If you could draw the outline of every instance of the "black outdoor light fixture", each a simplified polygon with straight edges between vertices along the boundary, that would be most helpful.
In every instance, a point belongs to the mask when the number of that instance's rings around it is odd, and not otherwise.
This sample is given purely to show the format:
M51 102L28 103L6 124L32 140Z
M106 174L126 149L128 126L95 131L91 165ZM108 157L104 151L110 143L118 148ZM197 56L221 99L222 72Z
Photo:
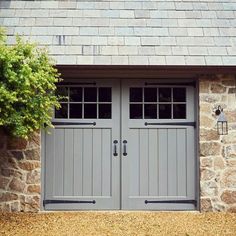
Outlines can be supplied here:
M217 124L217 131L218 135L227 135L228 133L228 123L226 118L223 112L223 108L222 110L221 106L218 106L218 108L215 112L215 113L218 117Z

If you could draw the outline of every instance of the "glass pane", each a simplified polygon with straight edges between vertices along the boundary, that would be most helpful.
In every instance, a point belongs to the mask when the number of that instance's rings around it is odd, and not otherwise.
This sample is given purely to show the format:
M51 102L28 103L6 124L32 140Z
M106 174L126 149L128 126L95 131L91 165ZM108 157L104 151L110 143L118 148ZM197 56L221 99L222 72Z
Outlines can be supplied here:
M142 102L142 88L130 88L130 102Z
M159 104L159 119L171 119L171 104Z
M159 102L170 102L171 100L171 89L169 88L159 88Z
M72 88L71 86L70 91L70 101L73 102L82 102L82 88L80 87L74 87Z
M68 98L68 88L66 87L58 87L56 91L56 94L59 96L65 97L59 100L62 102L65 101L67 102Z
M99 102L111 102L111 88L99 88Z
M186 88L173 88L173 101L176 102L186 102Z
M102 119L111 119L111 104L99 104L99 118Z
M145 104L144 107L145 119L156 119L157 117L157 105L155 104Z
M145 88L144 91L144 101L147 102L156 102L157 100L157 89L155 88Z
M96 102L97 100L97 88L84 88L84 101L87 102Z
M82 104L70 104L70 118L82 118Z
M84 104L84 118L97 118L97 104Z
M66 103L62 104L61 103L61 108L58 110L55 109L55 118L68 118L68 104L64 104Z
M142 104L130 104L130 119L142 119L143 117L143 115Z
M184 104L174 104L173 107L173 118L176 119L186 119L186 105Z

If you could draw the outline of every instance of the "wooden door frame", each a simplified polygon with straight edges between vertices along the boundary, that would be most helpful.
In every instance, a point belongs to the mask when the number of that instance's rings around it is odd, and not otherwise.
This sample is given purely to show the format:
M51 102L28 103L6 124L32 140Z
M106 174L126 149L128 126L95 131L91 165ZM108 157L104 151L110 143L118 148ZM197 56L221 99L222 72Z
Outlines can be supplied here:
M46 142L46 131L42 130L40 130L41 142L41 152L40 157L41 155L41 185L40 204L40 209L43 211L47 211L44 204L46 190L46 175L45 177L46 171ZM120 87L120 80L117 79L116 85L113 84L114 87L118 86L118 92L116 88L116 93L113 94L117 97L119 97L119 100L115 102L117 106L119 103L119 107L116 109L120 109L120 92L121 94ZM118 173L119 171L119 176L116 178L118 179L120 188L121 188L120 183L121 185L120 176L120 168L121 170L120 163L121 165L120 158L121 152L118 152L118 156L113 156L113 151L112 154L111 158L119 159L119 168ZM121 136L120 132L120 128L118 126L117 130L118 130L119 137ZM109 82L111 85L111 83L108 79L104 79L105 82ZM120 142L118 145L118 151L121 150L120 147ZM119 201L119 205L121 201L120 196L120 190L119 193ZM101 79L95 79L98 81L102 83L103 83ZM120 124L120 116L119 114L119 118L118 119ZM103 209L97 209L98 211L101 210L105 210ZM111 145L113 149L113 144L111 144ZM79 79L80 81L82 80L80 79ZM119 110L119 112L120 115L120 111ZM114 115L115 114L111 115L114 116ZM62 127L64 127L63 124ZM71 80L66 80L69 81ZM115 196L117 195L112 195ZM51 210L54 211L56 210Z
M197 206L196 210L200 210L200 167L198 151L199 151L199 111L198 107L199 101L199 83L197 78L200 76L200 72L206 72L207 71L213 74L226 72L231 73L236 73L236 68L234 67L208 67L203 71L201 66L192 67L192 71L190 74L191 68L185 66L181 68L175 66L171 67L161 66L162 67L150 66L85 66L62 66L58 65L57 67L62 74L62 77L66 80L64 81L70 80L75 81L75 79L88 78L100 79L104 78L121 79L119 80L136 78L137 74L139 79L144 79L149 78L156 79L160 78L167 79L177 79L182 78L186 80L194 80L196 84L195 91L195 95L196 125L196 140L195 138L196 146L196 177L197 185L196 194ZM45 191L44 192L45 182L45 144L44 131L41 131L41 192L40 207L43 212L44 210L43 202ZM174 75L174 73L177 69L178 73ZM167 70L172 73L166 73ZM194 73L199 71L199 74ZM123 69L125 71L119 71ZM162 73L156 73L161 71ZM120 147L120 153L122 150ZM186 73L184 72L189 71Z
M195 78L188 78L188 80L184 79L178 79L174 80L171 78L166 79L168 78L163 79L157 78L159 84L160 83L162 84L159 86L164 86L169 83L169 84L180 85L186 83L187 87L192 86L191 84L193 81L193 90L194 94L192 100L193 98L194 108L194 113L195 113L193 117L194 121L196 124L196 126L194 130L194 147L195 151L194 158L194 177L196 182L195 183L195 196L196 204L195 209L190 211L198 211L199 209L200 196L199 187L200 183L199 172L200 172L199 167L198 149L199 143L199 139L198 132L199 128L198 113L198 99L196 101L196 98L198 98L198 82ZM121 142L127 137L123 137L123 126L121 126L122 131L121 132ZM122 153L121 154L121 159L122 157L121 164L121 168L122 166L122 160L128 157L123 157ZM123 121L123 116L122 118L123 109L121 113L121 117L120 119L122 123ZM135 82L136 80L134 79L130 79L129 81L133 81L135 83L130 82L132 84L136 83ZM154 82L154 79L143 79L144 80L148 80L149 81ZM121 185L121 194L122 194L123 189L122 182ZM141 79L137 79L139 83L143 80ZM122 199L123 201L123 196L121 195L121 201ZM122 79L121 81L121 85L123 86ZM121 177L123 177L123 175L121 172ZM123 95L121 97L123 100ZM121 89L122 93L123 89ZM122 108L122 104L121 102L121 106ZM123 171L123 169L120 170ZM130 84L129 82L127 83ZM121 150L122 151L122 147Z

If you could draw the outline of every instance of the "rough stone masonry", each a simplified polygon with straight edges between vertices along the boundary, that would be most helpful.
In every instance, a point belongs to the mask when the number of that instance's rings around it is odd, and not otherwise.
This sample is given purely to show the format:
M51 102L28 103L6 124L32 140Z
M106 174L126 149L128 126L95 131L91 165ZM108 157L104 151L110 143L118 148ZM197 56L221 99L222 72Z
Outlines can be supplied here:
M236 83L235 76L229 76L219 75L217 76L205 76L200 78L199 95L199 105L200 135L199 139L200 143L200 185L201 211L227 211L236 212ZM216 128L216 118L213 111L217 108L218 104L224 108L225 114L229 123L229 131L228 135L218 136Z
M0 211L9 211L13 212L15 211L32 212L39 211L40 205L40 169L41 165L40 160L40 135L37 133L33 134L31 138L28 141L26 140L8 137L2 128L0 131Z

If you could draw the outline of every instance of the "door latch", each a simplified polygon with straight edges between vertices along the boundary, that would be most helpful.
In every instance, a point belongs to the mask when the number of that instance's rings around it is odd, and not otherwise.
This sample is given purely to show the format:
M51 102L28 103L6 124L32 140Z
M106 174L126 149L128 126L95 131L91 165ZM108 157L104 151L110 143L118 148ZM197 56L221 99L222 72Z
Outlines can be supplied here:
M114 156L118 156L117 147L118 141L116 140L113 141L114 146L114 150L113 154Z
M127 156L127 140L124 140L123 143L123 156Z

